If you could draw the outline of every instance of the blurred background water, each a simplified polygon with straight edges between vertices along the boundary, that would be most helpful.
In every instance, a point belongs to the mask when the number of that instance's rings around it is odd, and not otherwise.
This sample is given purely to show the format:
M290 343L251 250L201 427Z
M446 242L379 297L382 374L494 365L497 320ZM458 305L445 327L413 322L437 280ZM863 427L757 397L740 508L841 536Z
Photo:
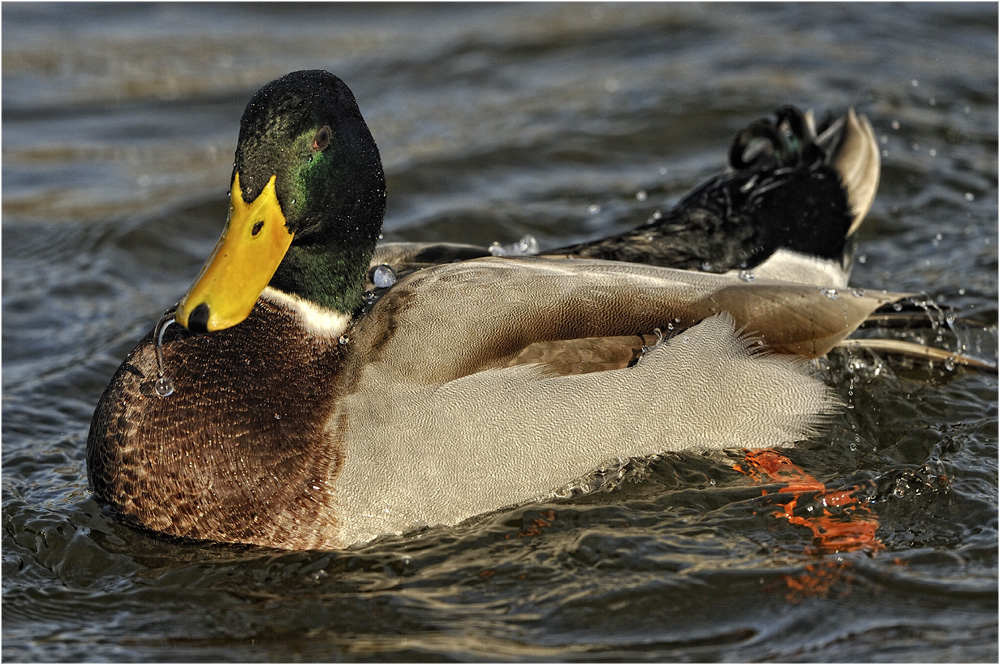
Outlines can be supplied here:
M935 332L989 360L997 359L997 4L376 4L5 4L2 8L3 659L10 661L401 660L599 660L993 661L997 660L997 376L835 352L822 372L849 405L824 434L786 453L793 462L832 489L862 488L880 545L847 552L818 552L810 529L775 517L776 504L734 467L739 452L668 454L614 491L518 507L454 529L434 529L349 552L284 552L169 542L116 525L104 517L86 489L85 442L93 406L123 356L192 280L221 230L240 114L253 91L293 69L325 68L342 77L354 91L384 158L389 190L386 239L509 243L530 232L546 247L592 238L639 224L722 166L730 140L745 124L785 103L839 112L852 104L870 117L883 151L883 183L860 238L853 284L917 292L954 310L966 325Z

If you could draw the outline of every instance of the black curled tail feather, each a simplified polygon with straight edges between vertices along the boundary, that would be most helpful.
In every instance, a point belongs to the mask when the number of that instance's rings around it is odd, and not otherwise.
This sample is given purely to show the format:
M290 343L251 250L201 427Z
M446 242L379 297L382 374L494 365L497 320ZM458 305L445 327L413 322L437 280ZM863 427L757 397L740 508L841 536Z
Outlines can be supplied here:
M797 167L803 164L811 165L827 161L827 151L817 143L817 135L811 123L803 112L794 106L785 105L775 111L775 120L764 118L758 119L745 129L738 133L731 146L729 154L729 164L735 170L752 169L761 170L769 168Z
M758 119L736 135L728 153L730 168L700 185L670 209L644 225L614 236L545 253L636 262L675 268L722 272L754 268L781 248L836 261L843 259L853 218L847 192L833 161L840 138L835 131L819 139L811 117L793 106L781 106L771 119Z

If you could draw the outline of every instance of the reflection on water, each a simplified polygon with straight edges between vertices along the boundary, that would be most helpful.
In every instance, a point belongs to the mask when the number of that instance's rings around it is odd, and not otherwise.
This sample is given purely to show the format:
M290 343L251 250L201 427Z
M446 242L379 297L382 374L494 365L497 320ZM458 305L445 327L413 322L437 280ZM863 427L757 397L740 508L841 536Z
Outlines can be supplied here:
M836 111L855 104L872 119L883 153L883 183L862 233L851 286L925 293L930 302L957 308L958 318L928 333L995 359L997 279L997 11L994 5L327 5L7 4L3 11L3 656L8 660L654 659L659 660L996 660L997 472L996 377L966 370L906 364L869 354L833 353L822 371L848 406L819 438L785 454L804 490L786 491L762 469L739 468L739 453L674 453L610 479L616 490L516 508L452 529L431 530L346 553L288 553L163 541L103 518L85 488L85 440L93 406L124 355L190 283L221 230L240 114L250 94L266 81L291 70L323 66L348 81L380 146L388 181L387 240L446 240L512 247L529 235L543 248L615 232L648 220L722 164L733 132L785 102ZM859 547L838 555L820 551L805 518L842 496L842 511L869 509L872 531L852 534Z

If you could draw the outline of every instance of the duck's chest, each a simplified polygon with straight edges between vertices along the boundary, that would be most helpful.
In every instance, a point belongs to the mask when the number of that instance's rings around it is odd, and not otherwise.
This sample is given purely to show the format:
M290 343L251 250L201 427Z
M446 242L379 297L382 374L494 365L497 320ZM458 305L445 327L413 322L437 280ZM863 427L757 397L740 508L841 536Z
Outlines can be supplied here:
M165 396L153 389L159 374L153 335L147 335L119 368L96 410L88 443L88 471L97 499L127 520L149 529L189 537L284 546L323 546L336 530L327 485L343 460L339 444L325 433L335 400L340 351L337 341L306 334L296 313L263 300L245 322L226 331L197 336L178 329L169 330L162 347L163 371L174 390Z

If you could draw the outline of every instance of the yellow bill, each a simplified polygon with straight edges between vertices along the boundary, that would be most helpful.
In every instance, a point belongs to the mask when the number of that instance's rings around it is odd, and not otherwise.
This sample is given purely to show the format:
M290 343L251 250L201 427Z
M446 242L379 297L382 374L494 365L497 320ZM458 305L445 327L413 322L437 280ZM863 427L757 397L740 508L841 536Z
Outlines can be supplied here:
M244 320L252 310L260 294L272 278L291 244L294 234L288 229L275 192L276 176L272 176L260 195L253 202L245 203L242 197L237 173L232 184L230 216L223 234L195 282L178 305L174 319L183 326L196 332L216 331L230 327Z

